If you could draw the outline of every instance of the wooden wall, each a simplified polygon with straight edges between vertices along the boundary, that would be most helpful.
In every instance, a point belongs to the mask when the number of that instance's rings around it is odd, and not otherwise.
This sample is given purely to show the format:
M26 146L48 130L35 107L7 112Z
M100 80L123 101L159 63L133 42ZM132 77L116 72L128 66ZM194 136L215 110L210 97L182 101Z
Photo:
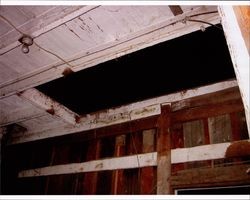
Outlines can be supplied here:
M243 174L249 166L250 160L249 155L241 154L240 156L228 157L221 159L179 163L171 165L171 149L199 147L203 145L246 140L248 136L243 106L238 88L237 87L222 91L176 102L169 106L162 107L161 115L138 120L76 134L28 143L7 146L3 147L3 194L10 194L157 194L166 194L173 193L174 189L183 188L250 183L250 177ZM131 169L123 169L78 173L31 177L18 178L18 173L23 170L72 163L78 163L109 158L140 154L151 152L158 152L157 166L139 167Z

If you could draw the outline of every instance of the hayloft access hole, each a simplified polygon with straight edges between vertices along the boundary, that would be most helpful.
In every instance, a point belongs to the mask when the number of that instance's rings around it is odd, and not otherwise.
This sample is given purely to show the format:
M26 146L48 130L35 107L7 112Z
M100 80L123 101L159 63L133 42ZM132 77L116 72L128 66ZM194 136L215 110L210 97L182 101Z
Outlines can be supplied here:
M37 87L37 89L79 114L84 114L122 105L175 92L200 86L235 78L233 67L223 31L213 27L208 27L205 32L197 31L169 41L164 42L104 63L98 65L50 82Z

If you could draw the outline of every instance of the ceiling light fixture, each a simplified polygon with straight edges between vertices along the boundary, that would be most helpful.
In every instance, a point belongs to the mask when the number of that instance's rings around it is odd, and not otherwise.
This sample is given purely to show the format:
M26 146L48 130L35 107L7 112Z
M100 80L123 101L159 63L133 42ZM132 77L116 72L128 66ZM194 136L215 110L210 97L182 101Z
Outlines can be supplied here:
M29 52L29 45L30 47L33 43L33 38L28 35L23 35L18 41L23 44L22 47L22 52L26 54Z

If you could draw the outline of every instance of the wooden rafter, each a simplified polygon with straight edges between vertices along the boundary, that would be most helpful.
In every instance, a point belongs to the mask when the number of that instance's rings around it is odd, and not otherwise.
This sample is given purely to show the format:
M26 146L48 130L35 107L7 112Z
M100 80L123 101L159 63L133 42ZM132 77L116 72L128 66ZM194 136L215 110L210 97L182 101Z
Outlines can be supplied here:
M24 92L19 93L19 96L24 99L29 101L34 105L44 110L48 113L52 115L54 115L62 119L67 123L75 125L77 120L79 117L79 115L70 110L64 106L55 101L41 92L36 89L32 88L32 89L25 90Z

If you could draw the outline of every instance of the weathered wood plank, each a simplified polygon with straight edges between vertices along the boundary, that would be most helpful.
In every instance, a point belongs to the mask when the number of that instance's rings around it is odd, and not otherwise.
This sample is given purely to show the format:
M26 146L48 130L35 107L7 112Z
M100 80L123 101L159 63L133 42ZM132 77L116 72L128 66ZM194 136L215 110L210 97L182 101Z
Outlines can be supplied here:
M158 155L157 162L157 194L170 194L170 184L169 180L171 175L171 144L170 142L171 138L169 130L170 126L170 106L166 106L162 108L162 113L160 117L159 118L158 126L157 141L157 151Z
M75 113L59 103L55 101L41 92L36 89L32 88L32 89L25 90L24 92L19 93L19 96L30 102L34 105L44 110L50 114L53 115L57 116L66 122L75 125L77 122L78 117L79 119L79 115L76 113Z
M21 171L18 175L19 178L28 177L41 176L45 176L63 174L81 173L86 172L91 172L108 170L125 169L137 168L139 167L137 158L138 160L139 158L140 167L151 166L156 166L157 164L157 153L155 152L153 153L148 153L122 157L91 161L83 163L76 163L61 165L52 166L34 169Z
M221 115L214 117L212 117L208 118L208 125L210 136L210 140L212 144L219 143L228 142L232 141L232 136L231 123L229 114L224 114L226 115Z
M225 143L215 144L205 145L194 147L188 148L172 149L171 152L171 162L172 164L179 163L190 162L195 161L210 160L214 159L225 158L225 154L227 149L232 143L231 143L227 142L229 143Z
M173 18L167 19L164 22L152 25L138 31L133 32L117 40L112 40L112 41L95 47L86 51L80 52L67 60L70 64L74 66L72 69L74 72L81 70L94 66L101 63L121 56L156 44L165 41L187 34L200 29L200 23L193 23L188 25L181 23L185 16L180 15ZM55 79L63 76L63 72L68 65L60 61L55 64L40 68L31 74L26 74L22 77L18 77L18 80L14 80L0 85L0 98L3 98L13 94L17 91L21 91L28 89ZM211 11L214 12L218 10L215 6L205 7L202 6L198 8L191 11L186 12L186 15L192 15ZM217 13L210 13L212 14L201 15L200 18L211 23L216 23L220 21Z
M141 179L140 190L140 194L154 194L156 189L155 186L156 182L154 180L154 168L152 167L145 167L141 169ZM154 129L149 129L151 130L147 130L143 131L143 140L142 145L143 143L142 149L143 153L149 153L154 151L155 144L155 140L156 130Z
M247 19L249 19L249 6L244 8L244 9L248 10L248 14L244 12L240 13L237 10L235 14L233 6L219 6L218 9L221 17L223 29L224 30L227 42L231 56L236 76L239 86L244 106L248 130L249 138L250 136L250 99L249 95L250 87L249 83L250 81L250 71L249 67L250 65L249 52L245 43L244 39L245 31L243 37L240 28L245 28L242 27L242 23L237 21L237 16L239 20L239 18ZM249 29L247 32L248 32L249 34ZM249 35L248 33L248 39Z
M173 102L171 105L171 110L173 111L177 111L182 109L186 109L195 107L207 105L211 105L225 102L234 100L241 99L241 95L239 89L239 87L234 87L226 89L223 91L221 91L203 95L202 96L198 96L187 99L181 100L182 101Z
M124 179L124 174L123 176L124 171L122 169L120 170L115 170L113 173L112 181L112 185L111 194L115 194L113 195L120 194L124 194L124 187L123 183ZM115 155L115 157L119 157L124 155L125 151L125 135L121 135L116 137Z
M96 194L97 187L98 173L96 172L88 172L90 173L85 173L82 191L85 194ZM90 141L90 143L89 143L86 157L86 161L90 161L91 162L92 160L96 160L99 158L100 154L100 141L99 139L95 139L95 140Z
M204 118L216 116L220 115L227 114L234 112L238 112L244 110L244 108L241 100L233 100L235 101L231 101L218 104L214 105L209 105L197 107L195 107L191 109L182 110L171 113L171 120L174 122L172 123L188 121Z
M152 99L130 104L129 105L114 109L110 109L104 112L100 112L95 114L89 115L82 117L79 123L76 127L66 126L54 127L50 127L46 130L32 130L32 132L28 132L19 136L16 136L12 138L11 144L21 143L31 141L42 139L70 134L85 131L108 126L111 125L127 122L132 120L130 119L140 119L160 114L160 105L169 104L176 101L206 94L211 93L218 91L222 91L229 88L237 86L237 81L226 81L224 82L218 83L189 90L184 93L182 92L178 92L173 94L167 95ZM147 127L150 129L151 127Z
M180 173L175 176L171 176L171 181L172 187L187 187L192 185L192 187L206 185L204 184L209 184L214 186L216 184L229 184L234 182L235 184L239 183L248 184L250 183L250 177L246 172L250 167L249 163L245 165L228 166L205 169L195 169L180 171Z

